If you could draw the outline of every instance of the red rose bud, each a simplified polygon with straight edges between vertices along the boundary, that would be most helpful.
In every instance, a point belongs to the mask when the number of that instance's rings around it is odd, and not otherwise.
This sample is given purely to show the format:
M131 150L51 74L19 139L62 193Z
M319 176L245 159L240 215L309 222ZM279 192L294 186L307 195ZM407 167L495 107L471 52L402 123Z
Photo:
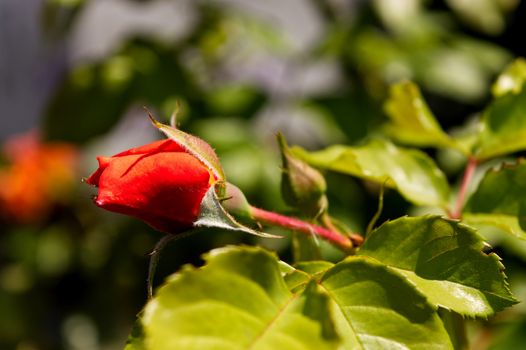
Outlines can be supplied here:
M98 194L95 202L98 206L107 210L139 218L154 228L163 232L174 233L191 228L198 217L201 202L206 192L217 180L210 170L200 160L173 141L168 139L131 149L110 157L98 157L99 168L87 179L87 183L99 187Z

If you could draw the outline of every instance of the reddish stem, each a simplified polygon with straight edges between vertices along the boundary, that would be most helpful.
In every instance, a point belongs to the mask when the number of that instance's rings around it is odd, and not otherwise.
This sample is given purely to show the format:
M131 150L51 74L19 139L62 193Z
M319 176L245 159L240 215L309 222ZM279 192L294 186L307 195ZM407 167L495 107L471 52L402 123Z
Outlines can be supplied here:
M287 228L307 234L314 234L346 250L356 245L360 245L363 241L363 239L360 235L352 234L348 237L320 226L310 224L300 220L300 219L289 217L279 214L254 207L251 207L251 215L257 220L272 225Z
M464 174L462 181L456 201L455 207L454 211L450 213L450 217L454 219L460 219L468 188L473 175L478 164L477 159L473 157L470 157L466 166Z

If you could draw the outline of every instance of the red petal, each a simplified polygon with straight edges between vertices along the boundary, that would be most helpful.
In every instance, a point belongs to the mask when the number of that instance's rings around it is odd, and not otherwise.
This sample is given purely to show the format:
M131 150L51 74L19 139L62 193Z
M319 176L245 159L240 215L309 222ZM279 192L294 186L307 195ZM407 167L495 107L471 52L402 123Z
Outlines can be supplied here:
M106 168L110 163L112 158L108 157L100 156L96 158L98 159L99 167L85 182L91 185L98 186L99 180L101 175Z
M129 155L144 154L149 154L163 152L186 152L183 148L176 143L170 139L166 139L157 141L138 147L127 150L117 154L112 157L120 157Z
M96 204L108 210L137 217L162 231L173 232L174 229L191 226L198 216L200 203L204 195L210 186L210 174L207 168L196 158L186 153L161 152L163 153L126 155L113 158L98 179L99 193Z

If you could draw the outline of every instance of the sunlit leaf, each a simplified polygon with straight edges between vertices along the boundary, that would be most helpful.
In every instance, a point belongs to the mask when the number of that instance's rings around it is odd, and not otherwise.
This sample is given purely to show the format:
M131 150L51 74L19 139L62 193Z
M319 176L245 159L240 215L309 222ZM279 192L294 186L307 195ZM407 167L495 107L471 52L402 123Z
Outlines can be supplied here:
M334 264L327 261L317 260L319 261L306 261L295 264L295 266L297 269L309 274L310 275L314 277L317 275L322 274L332 267L334 266Z
M408 144L419 146L450 147L460 148L442 129L423 98L417 85L409 81L404 81L391 86L389 97L384 105L387 116L392 120L385 128L388 134L399 141ZM464 152L467 151L460 149Z
M294 268L280 260L280 267L286 284L290 291L294 293L300 291L302 291L306 284L311 280L311 276L304 272ZM283 267L284 264L288 266L290 269L285 270Z
M139 319L133 325L131 333L128 338L126 344L124 348L124 350L146 350L146 348L144 342L144 335L142 325L139 317Z
M318 260L322 260L319 243L314 236L296 232L293 232L292 239L292 251L293 257L295 262L303 261Z
M521 239L526 240L526 235L522 228L521 228L519 224L518 217L513 215L484 213L475 213L467 212L462 215L462 221L468 224L476 227L480 227L491 226L497 228L502 232L511 234L514 237Z
M329 349L377 349L381 348L412 349L452 349L451 343L436 310L414 286L399 273L367 257L354 257L335 265L324 262L307 262L301 266L315 275L303 272L278 261L274 255L259 248L239 247L216 249L205 257L205 266L198 269L187 267L171 277L147 305L143 319L146 349L282 349L308 350Z
M482 118L482 129L479 138L479 142L478 149L475 155L479 159L488 159L526 149L526 89L522 89L517 94L509 93L495 99L484 112Z
M332 313L338 330L343 339L343 349L453 349L448 336L434 308L427 302L426 297L416 290L413 284L395 271L371 259L360 257L353 257L336 265L325 273L320 283L331 298L332 304Z
M501 73L492 87L492 92L495 97L499 97L504 95L510 93L516 94L520 92L526 79L526 60L523 58L519 58L514 61Z
M312 165L321 168L356 176L395 188L408 200L416 204L427 205L446 206L448 198L449 188L445 177L430 157L421 151L402 148L383 140L373 140L362 146L353 147L338 145L319 151L310 153L298 147L293 148L294 153Z
M292 294L283 280L277 258L272 254L259 248L247 248L231 247L215 250L205 257L206 265L199 269L188 267L171 277L147 305L143 320L147 349L183 349L187 350L218 349L232 350L239 349L284 349L336 349L339 342L328 314L329 300L327 296L319 291L315 283L309 283L300 294Z
M486 225L495 226L508 233L522 239L526 239L526 161L522 159L515 164L511 165L502 165L501 167L488 170L476 191L469 200L464 210L463 219L469 223L480 225Z
M503 273L503 267L498 256L492 253L487 255L482 250L485 244L473 228L438 216L427 216L423 217L405 217L387 223L371 233L358 253L373 258L402 274L432 303L466 316L486 317L517 302L511 294Z

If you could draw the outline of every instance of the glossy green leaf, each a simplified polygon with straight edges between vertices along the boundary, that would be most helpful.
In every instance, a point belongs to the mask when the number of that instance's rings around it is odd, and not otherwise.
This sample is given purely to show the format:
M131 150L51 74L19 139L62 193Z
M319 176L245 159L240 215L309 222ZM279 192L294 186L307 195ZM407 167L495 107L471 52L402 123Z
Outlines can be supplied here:
M526 60L523 58L519 58L514 61L501 73L492 87L492 92L495 97L499 97L509 93L515 94L519 93L522 89L523 85L526 81Z
M338 339L328 314L329 300L327 296L319 291L315 283L308 283L301 294L294 294L290 292L283 278L276 256L259 248L248 248L230 247L214 250L205 257L206 265L199 269L187 267L170 278L151 301L147 304L143 320L147 350L180 349L190 350L217 349L233 350L240 349L268 350L283 349L337 349Z
M282 270L282 274L284 277L285 282L290 291L294 293L303 290L306 284L311 280L311 276L304 272L294 268L289 265L288 266L292 269L288 271L283 271L283 267ZM282 264L286 264L280 260L280 268Z
M464 317L461 315L452 311L441 308L438 311L440 317L449 335L455 350L461 350L469 348L469 341L467 337L466 324L464 321Z
M437 121L423 98L417 85L409 81L404 81L391 86L389 96L384 107L385 111L391 122L386 125L385 129L390 136L403 143L419 146L448 147L460 148L463 153L467 152L454 142L443 130Z
M126 344L124 348L124 350L146 350L146 348L144 342L144 335L142 325L139 317L139 319L133 325L131 333L128 338Z
M422 217L405 217L386 223L369 235L359 252L360 255L371 257L404 275L432 303L466 316L486 317L516 303L508 287L499 257L493 253L485 254L482 250L485 244L473 228L438 216L426 216Z
M331 298L333 316L338 330L343 339L343 349L453 349L447 333L433 306L428 303L425 296L415 289L413 284L395 271L371 259L362 257L353 257L336 265L325 273L320 283Z
M334 266L334 264L327 261L317 260L319 261L306 261L295 264L296 269L297 269L304 272L309 274L312 277L316 277L316 275L320 275L324 273L329 269Z
M319 242L317 240L313 235L306 235L302 233L294 232L292 234L292 252L294 262L317 260L321 260L322 259Z
M484 160L526 149L526 89L522 89L517 93L508 93L494 100L484 112L482 118L482 129L479 136L479 141L478 148L475 155L478 159Z
M295 154L314 166L359 177L395 188L408 200L416 204L425 205L446 206L448 201L449 189L446 178L431 158L421 151L403 148L397 146L387 141L381 140L373 140L362 146L353 147L338 145L319 151L310 153L296 146L293 150Z
M497 227L504 231L522 239L526 239L526 161L522 159L515 164L511 165L504 165L498 168L488 170L476 191L469 200L464 210L463 218L466 222L478 225L488 225Z
M475 213L467 212L462 215L462 221L468 224L476 227L480 227L491 226L499 229L501 232L509 234L520 239L526 240L526 234L520 226L517 216L501 214Z

